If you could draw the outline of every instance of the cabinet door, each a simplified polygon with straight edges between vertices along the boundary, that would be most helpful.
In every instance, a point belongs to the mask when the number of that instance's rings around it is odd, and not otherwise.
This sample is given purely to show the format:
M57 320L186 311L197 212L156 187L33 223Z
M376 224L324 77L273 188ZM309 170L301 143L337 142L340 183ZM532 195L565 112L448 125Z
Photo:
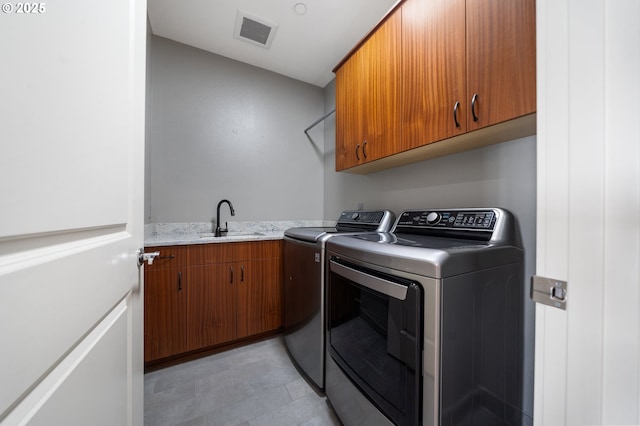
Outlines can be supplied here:
M356 148L364 138L362 103L364 91L364 85L362 81L362 75L363 66L362 61L363 55L357 50L336 72L336 170L342 170L358 164L361 160L356 153Z
M238 309L237 338L245 337L262 333L280 328L282 324L282 285L281 258L274 258L241 263L241 274L237 283L238 293Z
M186 351L185 321L186 309L186 293L185 288L186 274L184 269L171 268L145 271L144 322L144 361L148 362L180 353Z
M398 121L400 112L399 73L401 12L399 9L391 15L381 25L336 71L336 170L342 170L404 150L404 146L400 138Z
M467 0L467 88L469 109L473 100L473 95L477 95L475 106L476 122L470 110L467 117L469 130L477 129L535 112L536 108L536 71L535 0Z
M466 92L466 64L465 0L407 0L402 6L402 34L401 77L402 109L401 130L402 138L409 148L413 148L461 134L467 131L466 118L467 107Z
M401 141L399 121L401 109L400 104L400 51L402 10L397 8L365 43L360 50L363 56L364 70L360 78L366 85L363 102L364 139L361 152L364 162L375 160L402 151L407 148Z
M186 332L188 350L194 350L230 341L236 338L236 290L234 282L239 271L238 267L234 262L200 266L189 267L188 298L187 307L188 311Z

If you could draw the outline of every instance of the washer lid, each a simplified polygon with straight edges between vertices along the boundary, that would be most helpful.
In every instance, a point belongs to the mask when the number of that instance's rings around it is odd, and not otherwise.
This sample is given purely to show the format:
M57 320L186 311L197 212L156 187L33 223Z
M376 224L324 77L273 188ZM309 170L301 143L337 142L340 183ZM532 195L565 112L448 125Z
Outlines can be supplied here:
M314 243L318 241L320 237L327 234L332 233L338 232L335 227L298 227L296 228L291 228L287 229L284 233L285 236L295 239Z
M324 235L328 238L331 234L365 232L386 232L390 230L394 224L395 216L390 210L346 210L341 213L334 227L300 227L287 229L283 235L291 238L307 242L318 242Z

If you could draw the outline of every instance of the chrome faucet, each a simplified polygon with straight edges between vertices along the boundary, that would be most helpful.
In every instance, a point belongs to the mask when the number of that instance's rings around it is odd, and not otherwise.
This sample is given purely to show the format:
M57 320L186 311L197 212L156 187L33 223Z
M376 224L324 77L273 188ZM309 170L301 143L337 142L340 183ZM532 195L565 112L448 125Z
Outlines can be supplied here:
M222 236L222 233L226 233L228 231L226 221L225 223L225 227L223 230L220 226L220 210L221 206L223 203L227 203L229 205L231 216L235 216L235 211L233 206L229 200L225 199L224 199L219 202L217 206L216 225L214 236L218 237Z

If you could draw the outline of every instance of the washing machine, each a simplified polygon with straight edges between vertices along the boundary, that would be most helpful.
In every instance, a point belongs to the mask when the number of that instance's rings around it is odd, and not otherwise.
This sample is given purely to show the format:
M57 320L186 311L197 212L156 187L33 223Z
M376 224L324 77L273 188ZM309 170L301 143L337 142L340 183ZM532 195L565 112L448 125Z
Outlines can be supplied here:
M283 275L283 290L284 298L283 319L284 341L290 357L305 377L320 390L324 390L325 362L325 311L324 307L325 295L324 279L325 275L325 246L327 241L334 236L361 233L389 231L395 222L395 214L388 210L348 210L342 212L333 227L300 227L287 229L284 234Z
M523 411L523 319L524 288L523 249L514 218L508 211L498 208L467 208L463 209L423 209L403 211L390 233L338 236L327 241L327 325L326 394L344 425L457 426L486 425L520 425L529 423Z

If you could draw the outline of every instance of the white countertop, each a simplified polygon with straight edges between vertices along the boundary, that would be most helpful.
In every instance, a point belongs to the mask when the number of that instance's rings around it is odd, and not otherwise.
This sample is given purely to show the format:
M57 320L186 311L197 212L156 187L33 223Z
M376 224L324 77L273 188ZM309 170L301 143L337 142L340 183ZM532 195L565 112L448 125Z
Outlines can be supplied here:
M332 226L336 223L319 220L300 220L298 221L275 221L253 222L228 222L228 234L221 237L213 237L214 224L210 222L182 223L158 223L145 225L145 232L144 243L145 247L158 246L185 245L248 241L275 240L283 238L285 229L296 227L309 227Z

